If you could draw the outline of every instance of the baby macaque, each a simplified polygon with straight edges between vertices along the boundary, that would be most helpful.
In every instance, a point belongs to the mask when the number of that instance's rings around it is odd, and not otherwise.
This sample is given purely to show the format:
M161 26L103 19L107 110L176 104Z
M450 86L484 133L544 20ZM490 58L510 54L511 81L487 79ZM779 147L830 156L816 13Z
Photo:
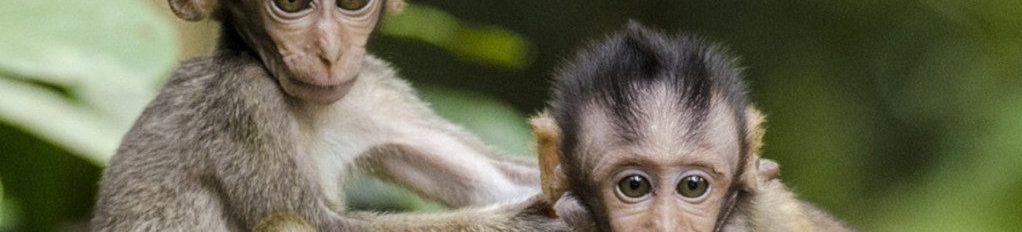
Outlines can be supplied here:
M540 214L546 203L530 197L538 192L538 171L533 163L512 159L487 146L475 136L434 113L388 63L366 53L366 45L384 9L399 10L402 0L168 0L171 10L183 20L215 19L221 25L220 45L213 54L183 62L125 136L103 175L92 225L93 231L557 231L567 229L561 221ZM380 214L349 211L343 194L350 176L359 172L375 175L457 210L414 214Z
M847 231L843 224L810 205L799 200L776 179L778 167L775 162L759 158L763 130L760 125L764 118L749 102L740 73L733 60L718 48L698 39L666 36L633 23L626 30L589 47L558 72L553 99L547 112L533 119L532 124L538 139L543 192L548 202L559 202L547 213L560 216L577 230L584 231Z

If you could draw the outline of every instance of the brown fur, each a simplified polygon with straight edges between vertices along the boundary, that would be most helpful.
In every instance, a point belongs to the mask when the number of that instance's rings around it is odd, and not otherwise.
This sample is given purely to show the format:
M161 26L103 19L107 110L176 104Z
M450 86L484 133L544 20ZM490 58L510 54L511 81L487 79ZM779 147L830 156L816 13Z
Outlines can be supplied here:
M530 120L530 124L537 140L536 145L536 150L538 153L542 192L547 202L557 202L562 195L566 190L561 172L557 170L560 163L559 156L560 148L559 150L560 133L555 121L553 120L544 112L535 117ZM548 208L549 216L556 216L556 211L552 208Z

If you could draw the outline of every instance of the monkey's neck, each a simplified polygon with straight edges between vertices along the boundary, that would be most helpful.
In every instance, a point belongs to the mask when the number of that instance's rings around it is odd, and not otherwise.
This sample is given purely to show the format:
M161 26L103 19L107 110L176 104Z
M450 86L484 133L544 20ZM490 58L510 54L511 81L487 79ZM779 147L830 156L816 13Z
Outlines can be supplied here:
M221 31L216 50L223 57L231 57L246 56L261 64L269 73L269 69L254 48L244 38L239 30L235 27L235 23L228 17L223 19L220 30ZM326 112L330 107L296 99L290 96L285 96L290 110L296 114L303 117L298 121L306 121L313 124L320 119L320 115L329 114ZM273 79L276 84L276 79L271 76L266 77Z

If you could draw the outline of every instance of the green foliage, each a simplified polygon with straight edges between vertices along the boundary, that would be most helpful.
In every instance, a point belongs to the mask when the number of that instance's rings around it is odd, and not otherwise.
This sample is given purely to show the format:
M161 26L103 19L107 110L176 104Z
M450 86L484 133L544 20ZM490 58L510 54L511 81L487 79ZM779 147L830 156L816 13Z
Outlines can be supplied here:
M532 138L531 131L527 125L525 115L499 99L484 94L461 90L430 86L416 86L426 101L432 103L431 107L441 116L462 126L479 137L485 142L500 150L516 155L527 157L533 157Z
M135 0L113 0L103 2L40 0L11 2L0 8L0 31L0 109L0 176L4 177L4 201L0 205L0 231L49 231L76 228L89 217L99 170L113 152L121 137L153 94L160 81L175 63L177 50L174 32L169 22L159 16L156 9L144 2Z
M11 201L5 201L1 193L0 195L0 231L10 231L14 230L15 226L19 223L18 216L15 211L16 207Z
M7 222L9 215L8 217L7 208L9 207L5 207L4 194L3 188L2 179L0 179L0 230L1 230L5 229L7 224L10 224Z
M22 1L0 9L0 21L5 22L0 37L0 91L5 94L0 100L0 119L23 128L40 137L58 144L101 166L112 153L121 136L152 95L160 78L169 71L175 59L176 44L171 26L157 14L152 7L135 0L111 0L101 4L85 1L40 0L36 1Z
M1022 42L1017 39L1018 34L1005 32L1022 30L1022 21L1014 18L1014 22L991 22L989 31L978 30L955 35L937 44L923 61L925 67L912 76L908 93L898 101L899 107L908 108L902 112L907 118L940 121L938 135L943 147L934 154L939 160L929 174L916 183L909 185L906 190L890 196L890 202L900 202L886 211L886 217L903 219L898 222L880 222L878 227L888 231L1017 231L1022 222L1017 210L1022 209L1019 192L1022 181L1022 148L1019 144L1022 139L1022 100L1022 69L1018 65L1022 60ZM938 9L956 15L976 14L975 9L963 8L947 3L933 7L947 7ZM983 36L987 41L973 43L969 40ZM932 80L946 80L956 84L942 85ZM988 20L1002 20L990 14ZM1002 10L990 8L988 12L998 12Z
M431 7L414 4L410 4L401 14L388 16L384 19L380 30L382 34L398 37L416 39L444 49L466 60L483 64L507 68L521 69L527 67L531 61L530 51L532 47L528 41L517 33L495 26L467 26L467 24L443 11Z
M860 1L796 2L715 1L637 2L604 1L486 2L471 0L421 0L402 14L385 18L372 51L395 63L442 116L457 122L500 149L528 157L530 138L522 112L536 112L546 99L550 74L556 65L589 39L599 38L632 19L670 31L689 31L723 43L743 59L754 100L769 115L766 156L782 163L782 178L800 195L866 231L1010 231L1022 228L1022 131L1022 31L1022 5L1014 1ZM109 0L104 2L43 0L10 1L0 11L0 152L0 231L50 231L78 227L89 215L100 170L123 134L174 64L178 48L170 18L161 17L153 3L163 5L165 1ZM440 205L420 198L405 189L371 179L355 180L348 196L353 208L395 211L443 209Z

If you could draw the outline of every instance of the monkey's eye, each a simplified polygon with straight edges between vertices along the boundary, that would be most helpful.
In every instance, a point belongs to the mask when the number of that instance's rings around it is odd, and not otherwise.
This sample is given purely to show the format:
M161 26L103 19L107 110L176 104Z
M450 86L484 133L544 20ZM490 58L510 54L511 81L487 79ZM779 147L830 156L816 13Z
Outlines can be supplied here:
M689 198L697 198L704 195L707 192L709 185L708 181L704 178L698 175L693 175L684 177L677 187L677 192L683 196Z
M359 10L367 6L370 1L371 0L337 0L336 5L340 8L345 9L343 10L355 11Z
M312 0L274 0L275 5L281 10L288 13L295 13L306 9L309 7Z
M620 193L629 198L640 198L650 193L651 189L650 183L645 177L638 175L631 175L625 177L618 182L618 189Z

